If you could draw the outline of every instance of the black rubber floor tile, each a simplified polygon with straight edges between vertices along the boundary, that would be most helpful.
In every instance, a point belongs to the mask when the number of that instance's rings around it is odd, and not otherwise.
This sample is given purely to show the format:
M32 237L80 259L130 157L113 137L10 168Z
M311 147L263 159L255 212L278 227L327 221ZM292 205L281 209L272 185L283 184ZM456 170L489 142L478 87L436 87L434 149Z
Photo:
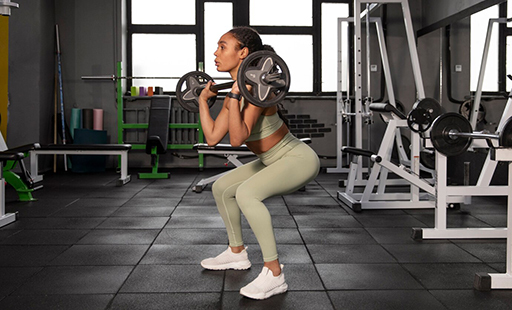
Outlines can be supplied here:
M458 211L454 211L452 212L448 212L446 226L449 228L469 228L474 227L479 228L486 227L490 227L490 225L482 221L471 215L466 213L462 213ZM427 225L427 227L434 227L435 223L434 221L435 217L432 215L415 215L416 218Z
M372 309L388 310L397 309L433 310L443 310L447 308L426 291L420 290L388 290L380 291L364 290L362 291L329 291L328 293L336 310L349 310Z
M27 230L40 229L72 229L70 230L90 229L94 228L106 219L105 217L93 218L60 218L51 217L47 218L20 218L10 225L6 226L6 229L23 229Z
M398 214L394 215L363 215L355 216L358 221L366 228L375 227L411 227L426 227L426 225L414 217L410 215L405 215Z
M325 286L329 290L418 290L424 288L410 274L397 264L315 264L318 272Z
M297 223L300 228L312 227L323 228L352 228L363 227L354 217L343 213L335 214L330 213L326 214L320 213L313 213L315 214L299 215L295 215L293 216Z
M156 229L154 230L107 230L99 229L97 230L93 230L91 231L77 242L77 244L135 244L133 245L142 244L152 244L160 231Z
M173 309L183 309L206 310L222 309L221 304L221 293L167 293L165 294L153 293L151 294L118 294L116 296L108 309L111 310L124 310L128 309L133 310L150 310Z
M60 266L96 266L119 265L135 265L138 263L149 247L149 245L73 245L73 246L60 255L55 259L49 263L49 265Z
M285 264L283 270L283 272L289 291L320 291L324 290L321 280L313 264ZM263 267L263 263L253 264L249 270L227 270L226 273L224 288L225 291L234 291L238 292L241 288L251 282L259 275Z
M220 215L215 216L171 216L170 221L166 224L165 228L221 228L225 228L225 226Z
M6 204L6 213L14 213L18 212L17 217L21 218L40 217L46 217L51 214L56 212L66 207L70 203L75 199L67 199L66 202L56 203L52 203L38 204L37 205L38 201L30 202L16 202L12 204Z
M163 229L159 234L156 240L155 239L155 244L166 244L183 245L206 244L226 244L228 239L226 229L187 229L181 228L179 229Z
M307 245L316 244L357 244L361 245L366 244L376 244L375 240L372 237L365 229L361 228L332 228L328 229L316 228L299 228L300 232L304 240Z
M477 242L479 243L455 243L460 247L471 254L475 256L479 259L487 263L497 263L506 262L506 243L499 243L495 242L485 243Z
M17 296L9 296L0 301L0 308L3 310L25 310L29 309L48 310L62 309L85 310L102 310L106 308L115 295L110 294L98 294L96 295L39 295Z
M109 207L120 207L126 203L129 199L127 198L82 198L77 200L68 206L67 208L82 207L102 207L100 208Z
M70 246L43 246L33 245L29 246L23 245L20 246L16 245L0 245L0 266L6 267L7 266L45 266L56 257L66 250Z
M138 265L126 281L120 291L122 293L147 293L184 292L200 292L204 293L211 292L221 292L223 284L224 271L209 271L205 270L199 265Z
M119 207L85 207L87 206L78 207L67 207L59 210L49 215L51 217L70 217L74 218L79 217L107 217L114 213Z
M126 279L134 267L132 266L75 266L71 267L46 267L18 289L10 295L23 295L78 294L112 294L117 293L119 289Z
M422 285L428 289L472 289L475 273L482 272L494 273L497 271L484 264L476 264L452 263L450 264L403 264L402 266L410 272Z
M8 295L22 284L29 278L38 272L42 271L42 267L0 267L0 279L2 279L0 282L0 298ZM2 308L0 303L0 308Z
M175 208L173 207L154 207L141 206L137 207L122 207L118 209L110 216L115 217L135 217L139 216L144 217L169 217Z
M180 198L185 194L186 190L184 189L173 189L169 188L165 189L156 188L152 189L145 188L139 192L133 197L136 198Z
M223 294L223 298L222 309L228 310L235 309L267 310L268 309L293 310L308 310L312 309L319 310L332 310L333 308L330 302L329 298L325 292L297 292L292 291L277 295L276 295L264 300L255 300L244 297L237 292L227 292Z
M493 227L507 227L507 218L505 214L473 214L474 217L479 220Z
M169 220L169 217L111 217L106 220L97 227L97 229L160 229L164 227Z
M15 234L8 238L1 241L2 244L19 245L68 245L76 243L82 237L90 231L88 230L67 230L61 229L59 230L23 230Z
M202 216L211 215L215 216L219 215L219 212L216 206L181 206L181 203L174 211L172 214L174 216Z
M450 243L450 241L442 239L422 240L416 240L412 238L412 228L408 227L401 227L397 228L366 228L367 232L380 244L407 244L428 243Z
M390 245L382 245L388 251L401 263L453 263L457 262L464 263L479 263L482 261L455 245L446 243L434 244L416 243L418 244L408 244L398 245L394 244Z
M179 204L180 207L192 206L201 207L209 206L216 207L216 203L211 194L207 195L199 195L195 194L191 197L184 197Z
M207 251L205 246L193 245L170 245L158 244L152 245L142 259L139 265L193 265L200 266L200 261L208 257L212 257L216 256L227 249L227 243L223 246L215 246L217 250L215 251Z
M182 199L178 198L132 198L121 207L136 207L140 208L145 207L176 207L180 201Z
M333 214L348 215L348 213L341 205L331 205L288 205L289 212L293 215L305 215L321 213L322 214Z
M451 310L480 310L484 309L501 310L510 310L512 303L512 291L508 290L493 290L489 292L482 292L472 289L467 290L433 290L429 291L433 296Z
M384 249L379 245L322 245L314 245L307 245L307 247L315 264L346 263L396 263L396 260Z
M287 195L283 197L285 201L288 206L340 206L337 200L331 197L317 197L313 196L291 195Z

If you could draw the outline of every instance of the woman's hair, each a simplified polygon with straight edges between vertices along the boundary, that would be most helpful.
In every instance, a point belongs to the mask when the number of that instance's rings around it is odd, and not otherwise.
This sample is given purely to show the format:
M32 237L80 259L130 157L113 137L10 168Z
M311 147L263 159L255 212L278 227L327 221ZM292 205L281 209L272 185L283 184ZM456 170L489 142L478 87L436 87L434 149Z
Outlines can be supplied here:
M239 26L241 27L236 27L229 31L240 44L240 49L247 47L249 51L249 54L258 51L263 50L267 50L273 52L275 52L271 45L263 44L260 36L258 32L253 28L244 26ZM288 119L284 116L282 103L277 104L278 110L278 114L282 120L283 120L287 127L289 127L289 123Z

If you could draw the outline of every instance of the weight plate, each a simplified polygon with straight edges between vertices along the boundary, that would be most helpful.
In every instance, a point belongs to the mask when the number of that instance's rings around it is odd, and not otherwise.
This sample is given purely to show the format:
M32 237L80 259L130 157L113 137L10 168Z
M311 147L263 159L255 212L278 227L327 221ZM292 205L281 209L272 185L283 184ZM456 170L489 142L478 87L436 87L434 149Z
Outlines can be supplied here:
M499 135L499 146L504 147L508 148L512 147L512 117L510 117L505 123Z
M440 105L438 101L432 98L425 98L419 100L414 104L412 108L414 109L421 108L425 110L431 115L431 119L433 120L440 116L443 112L442 106Z
M472 111L473 100L470 99L461 104L459 108L459 113L465 117L466 119L470 120L471 115ZM479 112L477 116L477 123L480 123L485 120L486 112L486 110L484 106L482 101L479 107Z
M420 163L424 166L429 169L435 169L435 152L426 150L420 152Z
M417 107L410 111L407 116L407 123L410 129L415 132L425 132L431 127L432 123L432 117L430 113L425 108Z
M468 137L452 137L448 134L451 132L472 133L472 128L470 122L460 114L451 112L440 115L433 123L430 134L431 142L436 150L448 157L459 155L465 152L469 147L471 145L472 139Z
M258 51L249 55L242 63L238 72L238 86L243 97L249 102L257 106L265 108L273 106L282 101L289 89L290 85L290 75L289 70L284 60L274 53L270 51ZM251 86L251 91L247 85Z
M202 88L206 85L208 81L213 80L209 75L203 72L199 71L193 71L188 73L181 77L177 84L176 91L176 97L179 103L185 110L196 113L199 112L199 94ZM216 95L208 100L208 106L210 107L214 104L216 100Z

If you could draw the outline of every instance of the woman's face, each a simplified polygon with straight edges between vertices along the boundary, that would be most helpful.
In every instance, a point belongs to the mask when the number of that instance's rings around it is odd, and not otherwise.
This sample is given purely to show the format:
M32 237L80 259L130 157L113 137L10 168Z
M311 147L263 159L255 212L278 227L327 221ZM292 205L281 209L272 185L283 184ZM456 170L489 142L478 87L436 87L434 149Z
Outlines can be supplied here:
M222 36L218 42L218 47L214 54L216 56L215 60L215 64L219 72L236 72L243 59L243 49L239 49L240 44L231 33L227 33Z

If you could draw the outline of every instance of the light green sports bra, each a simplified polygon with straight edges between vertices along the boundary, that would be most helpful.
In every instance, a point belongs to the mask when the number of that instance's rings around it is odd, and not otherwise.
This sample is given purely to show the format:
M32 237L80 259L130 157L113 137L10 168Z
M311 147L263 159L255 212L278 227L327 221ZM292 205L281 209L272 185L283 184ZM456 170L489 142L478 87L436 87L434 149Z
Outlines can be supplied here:
M251 135L245 140L249 142L260 140L271 135L275 132L282 126L284 122L279 116L277 112L271 115L260 115L251 132ZM241 107L241 111L245 104L245 100L246 99L242 98Z

